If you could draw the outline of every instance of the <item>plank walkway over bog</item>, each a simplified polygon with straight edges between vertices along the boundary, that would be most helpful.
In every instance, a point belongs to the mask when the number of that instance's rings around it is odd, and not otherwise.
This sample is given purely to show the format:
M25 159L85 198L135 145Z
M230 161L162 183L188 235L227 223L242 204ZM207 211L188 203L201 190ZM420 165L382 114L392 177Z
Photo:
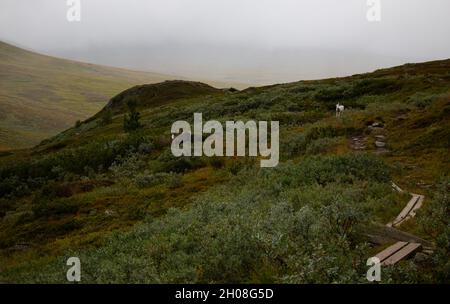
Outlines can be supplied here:
M397 242L376 255L376 256L380 261L382 266L393 265L402 260L410 256L416 252L420 249L422 245L418 243L401 242Z
M402 223L416 215L416 211L422 206L424 198L424 196L422 195L411 193L412 197L405 207L396 218L395 220L387 224L387 226L392 227L396 227L401 225Z
M399 241L382 251L378 253L375 257L379 258L382 266L393 265L402 260L410 256L416 252L422 249L422 244L413 242L409 242ZM404 222L416 215L416 211L422 206L424 200L424 196L418 194L410 193L412 197L405 207L395 219L391 222L386 225L388 227L398 227ZM405 192L394 183L391 183L394 189L399 192Z

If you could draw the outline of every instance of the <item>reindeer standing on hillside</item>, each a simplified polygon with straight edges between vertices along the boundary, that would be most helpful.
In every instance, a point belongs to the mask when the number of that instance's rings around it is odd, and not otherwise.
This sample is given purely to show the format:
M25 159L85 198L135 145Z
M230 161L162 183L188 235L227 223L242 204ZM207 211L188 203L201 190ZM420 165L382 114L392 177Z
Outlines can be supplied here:
M340 117L342 113L343 113L345 108L344 105L340 105L339 102L336 106L336 117Z

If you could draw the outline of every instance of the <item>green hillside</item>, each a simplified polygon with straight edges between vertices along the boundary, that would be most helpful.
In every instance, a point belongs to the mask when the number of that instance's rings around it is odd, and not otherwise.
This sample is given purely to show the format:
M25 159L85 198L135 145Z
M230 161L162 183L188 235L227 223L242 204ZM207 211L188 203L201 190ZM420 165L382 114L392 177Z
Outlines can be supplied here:
M104 106L111 97L132 86L147 83L154 83L175 78L173 76L144 72L139 72L72 61L41 55L0 42L0 150L15 149L33 146L48 137L56 134L74 125L77 120L83 120L91 116ZM213 83L214 85L227 86L231 84Z
M424 206L401 229L433 243L433 252L419 259L414 257L382 271L383 282L418 283L450 281L449 247L450 135L450 59L432 62L406 65L351 77L289 83L243 90L219 90L200 83L177 81L134 87L116 96L96 115L30 149L2 154L0 164L0 282L65 282L65 262L69 256L81 257L83 282L142 283L232 283L366 283L367 259L396 240L391 235L378 235L379 242L372 239L377 229L396 217L410 197L392 190L392 181L408 191L426 195ZM275 120L280 122L280 164L275 168L260 168L258 159L247 157L173 157L170 151L172 123L177 120L192 121L194 112L202 112L204 120ZM124 132L124 114L128 120L137 111L141 127L134 131ZM344 114L337 119L334 109L337 102L346 106Z

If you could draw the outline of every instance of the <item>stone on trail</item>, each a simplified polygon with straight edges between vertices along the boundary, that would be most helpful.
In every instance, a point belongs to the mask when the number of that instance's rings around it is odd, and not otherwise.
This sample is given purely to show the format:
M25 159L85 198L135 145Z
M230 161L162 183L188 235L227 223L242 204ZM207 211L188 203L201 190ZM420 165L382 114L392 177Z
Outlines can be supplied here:
M375 141L375 146L378 148L384 148L386 145L386 143L381 141Z

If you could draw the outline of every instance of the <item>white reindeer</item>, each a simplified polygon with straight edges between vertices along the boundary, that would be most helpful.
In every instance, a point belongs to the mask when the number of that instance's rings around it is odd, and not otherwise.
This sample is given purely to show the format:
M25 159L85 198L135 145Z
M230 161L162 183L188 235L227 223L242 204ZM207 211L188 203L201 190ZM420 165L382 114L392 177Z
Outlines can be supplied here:
M340 117L342 113L343 113L345 108L344 105L340 105L339 102L336 106L336 117Z

